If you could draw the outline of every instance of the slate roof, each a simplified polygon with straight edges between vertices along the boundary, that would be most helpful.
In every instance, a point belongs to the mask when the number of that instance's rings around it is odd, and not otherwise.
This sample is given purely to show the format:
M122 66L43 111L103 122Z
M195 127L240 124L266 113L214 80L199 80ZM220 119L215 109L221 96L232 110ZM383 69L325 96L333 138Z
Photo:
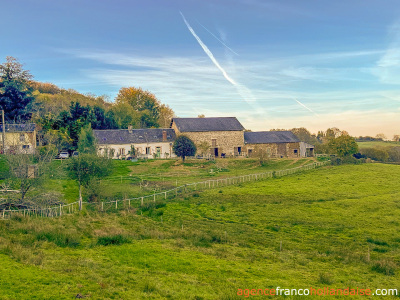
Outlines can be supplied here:
M242 131L245 129L240 122L234 117L215 117L213 118L173 118L172 120L176 125L180 132L195 132L216 131Z
M35 131L36 127L36 124L30 123L26 123L28 124L5 124L5 132L31 132ZM1 133L3 129L3 125L0 125L0 133Z
M167 140L165 142L173 142L176 136L174 129L163 129L158 128L154 129L134 129L130 130L126 129L108 130L92 130L99 144L139 144L146 143L163 142L163 132L166 131L167 135Z
M300 141L292 132L288 131L262 131L260 132L244 132L244 138L245 144L257 144L278 143L287 143L300 142Z

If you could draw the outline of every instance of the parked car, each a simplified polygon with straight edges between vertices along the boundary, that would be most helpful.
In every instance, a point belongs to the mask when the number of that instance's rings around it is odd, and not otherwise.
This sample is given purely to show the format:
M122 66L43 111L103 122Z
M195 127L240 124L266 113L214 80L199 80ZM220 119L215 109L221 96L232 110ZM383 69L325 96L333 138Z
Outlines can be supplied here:
M74 151L72 155L72 157L76 157L79 156L79 152L78 151Z
M59 153L58 157L61 159L65 159L69 158L69 153L67 151L63 151Z

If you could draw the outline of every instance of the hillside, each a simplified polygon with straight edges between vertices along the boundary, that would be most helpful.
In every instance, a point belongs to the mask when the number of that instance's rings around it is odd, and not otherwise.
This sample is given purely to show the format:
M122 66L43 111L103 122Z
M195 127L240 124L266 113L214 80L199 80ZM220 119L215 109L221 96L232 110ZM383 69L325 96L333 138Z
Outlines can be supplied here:
M78 295L89 298L134 299L236 299L237 288L295 288L321 287L399 288L400 226L398 221L400 188L400 167L394 165L366 164L329 167L290 176L196 193L189 197L148 205L142 208L108 214L85 212L56 219L28 219L15 217L12 221L0 221L0 262L4 275L0 281L1 299L51 298L70 299Z

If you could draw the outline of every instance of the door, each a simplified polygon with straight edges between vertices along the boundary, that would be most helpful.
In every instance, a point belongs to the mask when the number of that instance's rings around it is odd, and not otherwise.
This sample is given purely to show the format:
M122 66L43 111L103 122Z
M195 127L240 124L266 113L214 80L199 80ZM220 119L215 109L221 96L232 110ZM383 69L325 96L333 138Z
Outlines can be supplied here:
M217 157L219 156L218 149L219 148L214 148L214 156Z

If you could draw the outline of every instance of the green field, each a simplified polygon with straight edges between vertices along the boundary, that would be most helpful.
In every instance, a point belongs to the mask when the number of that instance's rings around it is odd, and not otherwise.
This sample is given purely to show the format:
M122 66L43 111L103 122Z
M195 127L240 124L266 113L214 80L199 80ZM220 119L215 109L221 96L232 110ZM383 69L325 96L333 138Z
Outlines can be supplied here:
M340 288L400 288L400 166L379 164L330 166L285 177L221 188L193 194L186 197L148 205L142 208L104 214L88 211L55 219L26 218L18 217L0 222L0 264L2 271L0 282L1 299L73 299L79 294L90 299L241 299L235 295L238 289L333 287ZM144 174L146 165L142 165Z
M400 142L386 141L367 141L365 142L357 142L358 145L360 149L365 148L370 148L383 147L396 146L400 146Z
M96 186L98 193L96 196L98 200L109 201L126 197L130 198L153 194L153 193L168 190L181 185L205 180L229 177L240 175L259 173L272 170L279 170L296 167L310 163L315 160L309 158L305 159L284 159L270 160L262 164L256 159L219 159L211 161L198 159L188 160L184 163L177 159L161 160L162 159L135 162L120 160L113 160L113 173L102 180L100 186ZM65 174L62 174L62 166L69 161L53 161L54 169L59 169L60 171L57 177L47 179L45 189L48 191L60 191L66 203L75 202L78 198L78 187L77 183L71 180L67 179ZM85 200L87 200L87 193L85 193Z

